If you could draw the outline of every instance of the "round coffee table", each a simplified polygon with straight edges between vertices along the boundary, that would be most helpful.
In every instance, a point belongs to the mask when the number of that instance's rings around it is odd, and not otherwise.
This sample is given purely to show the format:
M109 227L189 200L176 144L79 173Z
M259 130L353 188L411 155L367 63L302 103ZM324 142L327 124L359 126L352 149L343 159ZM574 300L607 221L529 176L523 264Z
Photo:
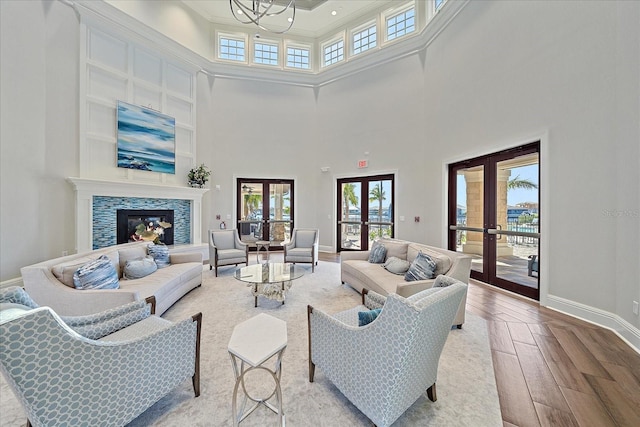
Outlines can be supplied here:
M236 269L234 276L237 280L248 283L252 288L252 292L254 296L254 306L257 307L258 296L263 296L270 299L280 301L284 304L286 293L292 286L292 281L304 276L305 270L293 264L287 263L266 263L252 265Z

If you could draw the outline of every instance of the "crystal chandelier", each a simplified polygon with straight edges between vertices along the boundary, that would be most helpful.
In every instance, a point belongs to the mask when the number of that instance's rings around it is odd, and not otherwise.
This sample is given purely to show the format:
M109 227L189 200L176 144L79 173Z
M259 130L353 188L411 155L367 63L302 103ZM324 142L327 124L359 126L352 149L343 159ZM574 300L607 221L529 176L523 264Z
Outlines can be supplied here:
M289 30L294 23L296 9L294 0L230 0L230 6L233 16L240 22L244 24L254 24L262 30L277 34L282 34Z

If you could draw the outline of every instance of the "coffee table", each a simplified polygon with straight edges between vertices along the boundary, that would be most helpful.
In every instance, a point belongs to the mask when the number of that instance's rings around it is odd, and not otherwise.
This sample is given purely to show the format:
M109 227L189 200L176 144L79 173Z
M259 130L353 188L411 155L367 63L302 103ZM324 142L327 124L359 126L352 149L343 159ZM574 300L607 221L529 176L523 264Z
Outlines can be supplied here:
M258 297L261 295L270 299L280 301L284 304L286 293L292 286L292 281L301 277L304 275L305 270L293 264L287 263L266 263L252 265L236 269L234 276L237 280L248 283L252 288L252 292L254 296L254 306L257 307Z

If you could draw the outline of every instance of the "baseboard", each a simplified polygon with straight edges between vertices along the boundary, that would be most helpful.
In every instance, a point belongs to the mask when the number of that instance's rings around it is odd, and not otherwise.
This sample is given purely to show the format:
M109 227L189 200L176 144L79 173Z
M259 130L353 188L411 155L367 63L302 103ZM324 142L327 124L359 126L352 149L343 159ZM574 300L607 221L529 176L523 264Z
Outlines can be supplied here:
M5 281L0 282L0 289L8 288L9 287L16 286L23 287L23 282L21 277L17 277L19 278L10 279Z
M619 316L615 314L556 296L548 295L546 307L581 319L586 321L609 329L613 331L632 347L636 352L640 353L640 330Z
M319 252L334 253L336 252L332 246L325 246L319 245L318 250Z

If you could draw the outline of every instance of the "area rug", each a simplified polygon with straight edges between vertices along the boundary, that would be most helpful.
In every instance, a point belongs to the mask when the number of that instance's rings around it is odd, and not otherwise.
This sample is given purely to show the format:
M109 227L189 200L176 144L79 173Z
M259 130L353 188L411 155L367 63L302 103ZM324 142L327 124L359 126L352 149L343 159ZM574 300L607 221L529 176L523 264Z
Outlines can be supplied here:
M372 423L328 381L320 368L316 369L314 384L308 381L307 303L324 312L333 313L349 308L359 303L360 297L356 291L340 282L339 263L320 262L312 274L310 266L300 265L307 271L302 278L295 280L284 304L260 297L256 309L250 288L233 278L234 267L222 267L217 278L205 266L203 285L189 293L162 316L170 320L180 320L199 312L203 313L201 360L201 396L194 399L191 381L187 381L132 422L129 427L152 426L233 426L231 406L234 378L227 346L235 325L260 313L266 313L287 322L288 344L283 357L281 383L286 424L290 426L368 426ZM502 424L485 320L467 312L466 322L461 330L452 329L440 360L437 385L438 401L432 402L424 395L400 418L395 422L393 426L496 426ZM24 426L24 413L2 379L0 386L0 426ZM247 426L263 426L278 425L278 416L261 406L240 425ZM278 261L277 254L272 256L272 261Z

